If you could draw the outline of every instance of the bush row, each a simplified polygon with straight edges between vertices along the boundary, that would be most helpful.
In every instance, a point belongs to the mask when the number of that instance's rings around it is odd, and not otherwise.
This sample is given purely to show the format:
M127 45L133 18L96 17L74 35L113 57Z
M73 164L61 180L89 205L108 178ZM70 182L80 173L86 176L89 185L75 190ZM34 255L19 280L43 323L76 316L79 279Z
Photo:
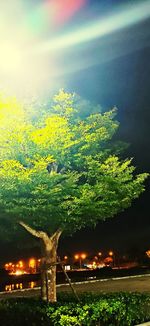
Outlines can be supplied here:
M11 326L9 325L22 326L64 326L129 326L138 324L150 320L150 294L131 293L101 294L102 295L86 294L80 295L80 302L78 302L70 295L64 294L60 295L56 304L47 304L42 302L38 299L25 298L4 300L0 301L0 325Z

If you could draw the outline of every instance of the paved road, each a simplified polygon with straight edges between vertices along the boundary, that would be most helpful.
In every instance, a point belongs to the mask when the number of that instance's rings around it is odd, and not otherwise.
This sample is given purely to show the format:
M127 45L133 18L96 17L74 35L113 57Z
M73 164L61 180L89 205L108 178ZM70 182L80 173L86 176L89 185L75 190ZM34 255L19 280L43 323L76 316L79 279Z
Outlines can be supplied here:
M88 281L87 282L74 284L73 285L77 293L85 292L89 291L90 292L100 293L101 292L110 292L127 291L136 292L134 291L141 292L149 292L150 294L150 275L145 275L141 276L136 276L128 278L116 279ZM10 292L0 293L0 299L8 298L13 297L24 297L35 296L39 296L40 292L40 291L39 287L38 289L34 288L36 289L31 289L17 290ZM67 292L71 292L70 286L66 285L58 285L57 287L57 291L59 292L63 291Z
M135 276L137 277L128 278L116 279L118 278L105 281L107 280L98 281L100 280L95 281L87 282L83 284L75 284L74 286L76 290L80 292L87 291L99 293L100 292L112 292L125 291L129 291L136 292L134 291L143 292L150 292L150 276L143 276L139 277ZM61 286L58 291L70 291L70 287L68 286Z

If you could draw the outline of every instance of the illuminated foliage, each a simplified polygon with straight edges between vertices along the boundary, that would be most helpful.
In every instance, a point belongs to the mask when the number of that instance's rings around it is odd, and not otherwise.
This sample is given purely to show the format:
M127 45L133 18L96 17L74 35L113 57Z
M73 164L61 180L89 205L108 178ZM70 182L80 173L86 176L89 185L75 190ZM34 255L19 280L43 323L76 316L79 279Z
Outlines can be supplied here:
M118 123L115 119L116 109L113 109L107 112L93 114L84 119L77 117L77 108L76 95L65 93L62 89L54 98L54 105L52 105L51 113L45 118L44 122L33 124L29 119L27 111L14 99L0 99L0 144L1 149L0 158L1 163L0 170L0 180L1 184L0 193L0 204L3 209L8 215L12 215L15 221L22 220L34 227L39 228L51 233L60 227L65 231L71 233L87 225L95 225L98 221L111 217L130 206L133 199L138 197L144 189L144 181L147 176L145 173L135 176L134 168L131 164L131 160L122 160L114 153L110 149L109 143L118 127Z

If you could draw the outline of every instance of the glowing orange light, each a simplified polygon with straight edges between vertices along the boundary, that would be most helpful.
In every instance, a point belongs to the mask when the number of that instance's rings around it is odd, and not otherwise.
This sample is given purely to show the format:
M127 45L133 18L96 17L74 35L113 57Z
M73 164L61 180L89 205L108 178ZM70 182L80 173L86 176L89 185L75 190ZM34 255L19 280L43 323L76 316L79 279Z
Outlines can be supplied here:
M5 291L11 291L12 290L11 285L6 285L5 287Z
M68 256L64 256L64 259L67 260L68 258Z
M36 282L32 281L31 281L29 285L30 285L30 288L34 288L36 286Z
M85 259L86 258L86 254L84 253L82 253L81 256L82 259Z
M35 267L36 269L36 260L33 258L32 257L29 261L29 267L34 269Z
M16 270L16 272L12 274L18 275L22 275L24 273L20 270Z
M150 259L150 250L148 250L147 249L146 254Z
M114 255L113 251L109 251L109 256L113 256Z
M75 255L74 256L75 259L79 259L79 255L77 254Z
M19 265L20 268L23 268L23 261L19 261L18 265Z

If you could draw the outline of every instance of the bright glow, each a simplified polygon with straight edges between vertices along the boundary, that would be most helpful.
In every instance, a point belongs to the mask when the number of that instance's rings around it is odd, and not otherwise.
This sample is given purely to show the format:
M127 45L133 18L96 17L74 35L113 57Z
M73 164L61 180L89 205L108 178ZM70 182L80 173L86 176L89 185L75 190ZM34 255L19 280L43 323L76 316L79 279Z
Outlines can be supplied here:
M24 274L24 272L20 270L16 270L16 272L12 273L16 275L20 275Z
M109 251L109 256L113 256L114 255L113 251Z
M33 258L32 257L29 261L29 268L34 268L32 269L36 268L36 260Z
M19 269L15 271L12 271L8 274L11 275L21 275L26 274L26 272L22 270Z
M29 287L32 288L34 288L36 286L36 282L32 281L29 283Z
M76 259L85 259L87 255L84 253L80 253L82 254L75 254L74 257Z
M5 291L11 291L12 289L11 285L6 285L5 287Z
M96 59L93 53L91 58L88 57L88 45L90 48L90 42L99 38L99 44L103 44L104 39L108 39L104 36L112 35L121 30L138 23L150 17L150 4L149 0L137 1L123 5L114 6L114 10L108 15L95 20L85 22L86 12L87 8L85 8L85 17L83 16L82 25L78 22L72 26L70 18L82 8L86 4L87 0L51 0L41 1L41 4L35 4L31 1L30 6L28 2L21 0L13 0L9 1L0 1L0 88L14 95L25 97L29 95L33 96L48 91L57 89L61 87L65 87L64 80L68 73L72 73L90 66L101 62L101 53ZM106 50L105 60L110 58L109 52L106 46ZM87 46L86 56L81 52L86 50ZM67 23L67 25L64 30L62 25ZM118 56L117 52L114 56ZM141 42L136 43L141 44Z
M23 261L19 261L19 267L22 268L24 267Z
M37 44L42 41L43 37L41 34L37 35L35 30L32 30L32 26L30 26L29 13L33 14L31 8L29 9L23 1L17 0L11 0L13 1L0 2L0 88L8 93L25 96L32 95L32 96L42 91L46 84L49 84L49 89L51 85L50 80L50 74L52 75L55 69L54 61L52 57L45 58L47 57L31 53L31 49ZM42 12L40 12L41 16Z
M64 49L72 46L91 41L91 40L102 37L109 34L121 29L135 24L149 17L150 17L150 4L149 0L146 0L141 3L136 5L131 4L124 7L122 7L121 11L107 17L100 19L96 22L89 24L85 27L80 28L75 31L61 37L59 37L44 43L37 49L42 52L49 51L54 51L60 49Z
M5 43L1 43L0 48L0 70L5 73L6 72L13 72L19 69L21 69L22 65L21 58L21 54L19 50L14 46L8 42L3 42Z
M148 250L147 249L146 254L150 259L150 250Z
M81 258L84 259L86 258L86 254L82 253L84 254L81 254Z

